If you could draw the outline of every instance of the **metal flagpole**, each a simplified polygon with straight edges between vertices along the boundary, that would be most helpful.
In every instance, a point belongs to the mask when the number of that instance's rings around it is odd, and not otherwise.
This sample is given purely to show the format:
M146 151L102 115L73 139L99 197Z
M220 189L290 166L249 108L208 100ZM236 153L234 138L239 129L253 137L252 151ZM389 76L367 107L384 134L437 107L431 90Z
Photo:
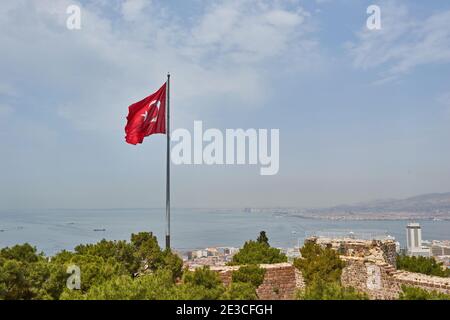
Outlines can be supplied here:
M168 72L167 76L166 97L166 124L167 146L166 172L166 249L170 249L170 75Z

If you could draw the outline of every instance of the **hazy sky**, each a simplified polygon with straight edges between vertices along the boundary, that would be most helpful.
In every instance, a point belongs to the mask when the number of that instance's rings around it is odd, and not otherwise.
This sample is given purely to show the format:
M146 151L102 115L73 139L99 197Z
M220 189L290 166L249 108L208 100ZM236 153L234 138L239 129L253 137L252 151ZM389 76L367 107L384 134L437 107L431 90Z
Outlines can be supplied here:
M168 70L172 75L172 128L192 129L194 120L202 120L205 128L280 128L280 170L276 176L259 176L259 166L172 166L172 205L176 207L323 206L381 198L403 197L423 193L450 191L450 4L449 0L423 1L283 0L227 1L116 1L15 0L0 2L0 210L23 208L72 208L163 207L165 203L165 135L151 136L142 145L132 146L124 143L124 128L128 105L159 89ZM381 30L373 31L366 29L367 6L375 3L381 7ZM71 3L81 6L81 30L66 29L67 8Z

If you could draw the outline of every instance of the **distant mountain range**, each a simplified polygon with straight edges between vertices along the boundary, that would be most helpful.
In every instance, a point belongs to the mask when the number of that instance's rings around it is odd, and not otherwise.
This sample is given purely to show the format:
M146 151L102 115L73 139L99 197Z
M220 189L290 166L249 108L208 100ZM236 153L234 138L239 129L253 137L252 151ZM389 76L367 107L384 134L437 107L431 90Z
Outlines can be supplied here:
M342 205L326 208L304 209L294 215L310 218L341 219L361 220L374 219L396 219L421 219L450 220L450 193L434 193L428 194L420 195L404 199L390 199L378 200L347 205Z

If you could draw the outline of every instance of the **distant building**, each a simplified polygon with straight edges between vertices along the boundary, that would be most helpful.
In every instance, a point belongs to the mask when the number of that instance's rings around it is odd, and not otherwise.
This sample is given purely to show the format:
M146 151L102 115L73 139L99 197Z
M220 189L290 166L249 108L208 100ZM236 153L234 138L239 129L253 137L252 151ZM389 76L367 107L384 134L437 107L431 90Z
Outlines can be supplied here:
M446 242L442 241L433 241L431 244L431 252L432 256L450 256L450 244Z
M287 257L289 262L295 261L293 260L301 256L299 247L294 247L292 248L279 248L283 254L284 253Z
M238 252L239 250L239 248L231 247L218 247L216 248L219 254L219 255L223 255L225 256L229 255L231 256Z
M419 223L409 223L406 228L407 244L407 254L411 256L430 256L431 252L430 248L423 246L422 241L422 237L421 228Z
M190 251L187 252L187 259L183 261L185 265L189 267L206 265L211 266L222 266L231 261L234 254L238 252L240 248L230 247L210 247L208 248Z

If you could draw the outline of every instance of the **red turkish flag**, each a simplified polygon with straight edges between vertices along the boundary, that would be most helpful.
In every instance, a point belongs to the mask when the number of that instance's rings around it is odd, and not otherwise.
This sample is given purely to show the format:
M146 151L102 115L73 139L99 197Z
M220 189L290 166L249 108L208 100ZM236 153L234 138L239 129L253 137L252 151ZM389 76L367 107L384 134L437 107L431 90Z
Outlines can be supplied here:
M127 143L135 145L143 142L144 137L158 133L166 134L166 120L165 116L166 106L166 82L159 90L144 99L129 106L129 112L127 118L127 123L125 129L126 136L125 138Z

